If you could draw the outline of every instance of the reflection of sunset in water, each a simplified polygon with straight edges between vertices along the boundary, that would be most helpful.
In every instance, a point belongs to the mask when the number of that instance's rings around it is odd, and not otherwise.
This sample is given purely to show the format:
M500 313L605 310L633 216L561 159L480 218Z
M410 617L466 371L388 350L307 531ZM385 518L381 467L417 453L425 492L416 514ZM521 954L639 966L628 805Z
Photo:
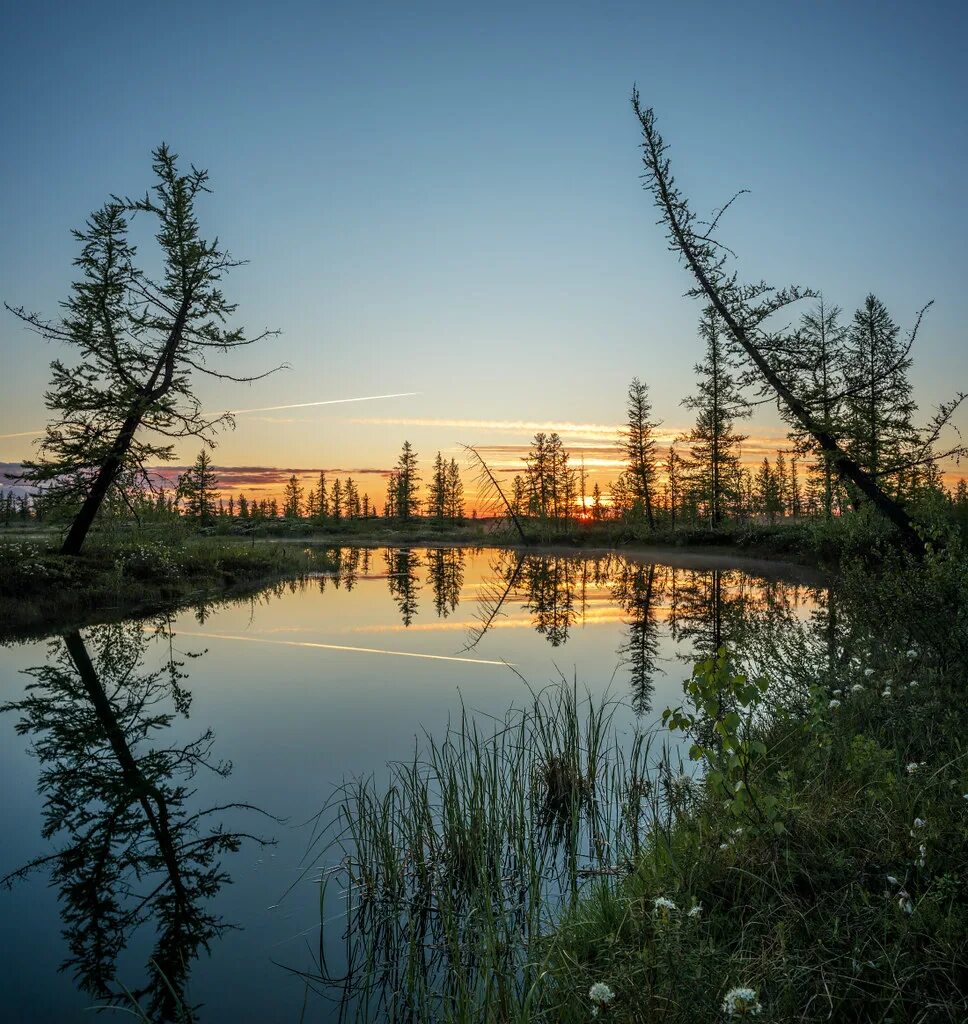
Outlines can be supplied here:
M126 804L125 828L138 829L138 847L161 888L146 920L119 918L113 935L137 948L140 961L106 945L92 962L99 990L114 985L109 976L118 957L120 979L136 981L153 953L148 925L164 917L168 896L181 890L180 862L211 896L210 903L179 903L179 942L162 950L184 967L178 977L196 998L238 1019L277 1018L276 961L305 968L306 939L319 935L318 887L300 885L280 901L302 870L308 834L297 825L313 818L341 780L384 773L387 762L409 758L422 731L439 735L465 711L488 722L530 699L531 692L561 678L620 701L620 729L659 727L662 708L679 703L692 657L724 642L778 680L784 655L775 636L824 637L825 591L806 585L793 568L669 552L661 564L628 555L438 548L329 550L331 572L274 585L253 596L182 610L156 627L141 622L82 631L130 747L100 743L96 750L105 767L122 755L129 774L101 771L96 780L122 794L161 764L194 766L199 735L216 771L199 772L184 789L175 770L168 780L152 775L151 801ZM57 966L65 961L64 938L73 942L71 905L40 870L5 893L0 924L30 920L48 937L41 948L10 941L10 975L27 981L32 992L50 992L51 1020L82 1020L86 997ZM64 720L80 729L76 755L47 746L46 752L64 765L62 800L71 805L67 824L99 823L104 815L87 818L86 792L105 802L75 766L91 763L90 745L100 734L92 711L76 693L77 667L51 656L43 643L0 648L0 701L24 701L24 668L35 668L63 691ZM1 718L0 755L6 786L0 809L11 823L0 841L0 868L10 871L45 853L37 765L11 717ZM227 831L191 835L208 807L219 812L234 804L267 810L291 824L272 828L278 847L224 855L221 869L191 859L197 851L234 843L232 830L257 831L242 811L228 813ZM66 894L96 857L71 857L75 843L62 846L58 882ZM110 872L100 876L104 899L122 898L130 880ZM151 825L156 805L169 813L169 830ZM212 957L198 957L194 939L211 944ZM659 730L659 741L680 752L677 738ZM244 928L221 935L222 922ZM222 868L234 883L223 887Z

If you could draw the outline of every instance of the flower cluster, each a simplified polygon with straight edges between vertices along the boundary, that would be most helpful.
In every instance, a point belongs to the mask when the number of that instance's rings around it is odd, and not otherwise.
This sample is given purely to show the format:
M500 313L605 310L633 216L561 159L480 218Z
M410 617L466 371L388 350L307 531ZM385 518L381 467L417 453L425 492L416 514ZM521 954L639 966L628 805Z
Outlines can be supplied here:
M593 1005L592 1012L593 1017L598 1015L602 1008L606 1008L615 1000L615 992L610 986L602 982L597 982L591 986L588 995Z
M741 1016L750 1016L759 1015L762 1011L762 1006L759 1000L757 991L748 987L736 987L726 993L722 1006L723 1012L732 1017Z

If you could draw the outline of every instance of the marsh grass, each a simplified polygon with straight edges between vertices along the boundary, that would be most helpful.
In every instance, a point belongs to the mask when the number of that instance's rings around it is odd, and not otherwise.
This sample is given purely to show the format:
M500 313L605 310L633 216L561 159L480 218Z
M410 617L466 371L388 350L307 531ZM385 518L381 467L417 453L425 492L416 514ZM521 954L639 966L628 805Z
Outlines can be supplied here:
M464 710L440 740L427 736L410 760L389 765L389 781L380 787L370 778L342 786L328 810L327 861L336 863L324 873L320 905L325 919L343 919L345 930L338 964L324 936L316 985L339 999L344 1020L534 1020L548 981L548 941L564 908L576 904L589 878L628 876L641 852L641 836L648 822L670 812L661 773L668 773L668 757L652 757L655 736L621 724L627 709L612 699L580 695L576 686L563 681L533 694L530 703L495 722Z
M763 1021L963 1022L968 1019L968 710L963 696L968 647L968 560L954 547L914 566L899 556L875 574L862 562L846 566L813 638L793 630L780 646L772 635L761 651L750 633L742 660L774 666L770 684L747 710L739 735L756 743L757 754L741 777L757 799L741 800L723 790L724 768L715 751L693 781L676 772L654 734L623 734L616 704L578 697L575 685L553 686L487 729L465 712L440 742L428 737L410 762L392 766L387 786L368 780L344 787L331 808L330 868L321 889L325 927L345 929L339 963L328 945L313 984L339 999L341 1020L580 1023L594 1016L618 1023L728 1021L745 1005L728 994L748 986Z

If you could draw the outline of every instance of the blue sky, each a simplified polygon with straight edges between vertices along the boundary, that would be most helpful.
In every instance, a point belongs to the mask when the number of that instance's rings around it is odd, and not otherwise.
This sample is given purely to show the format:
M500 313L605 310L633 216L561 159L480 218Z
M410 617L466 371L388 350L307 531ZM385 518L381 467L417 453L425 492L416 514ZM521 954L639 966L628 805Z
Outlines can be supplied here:
M633 374L650 383L658 413L672 430L689 423L678 402L692 387L698 307L681 296L689 282L666 247L639 179L638 137L628 98L633 81L656 110L681 184L701 210L711 210L742 186L752 190L724 222L722 236L738 251L744 276L813 285L849 312L873 289L905 326L927 299L936 299L916 351L915 394L924 409L968 382L965 198L968 8L958 3L407 4L243 3L7 5L2 46L0 298L52 314L69 287L74 246L69 231L112 192L136 193L150 185L149 152L161 140L210 173L215 191L200 210L203 226L249 263L226 283L244 324L282 328L278 343L245 358L245 370L285 361L294 369L250 388L202 385L211 408L248 408L401 392L420 392L407 398L240 417L237 431L224 437L216 462L239 466L383 466L409 436L422 454L462 441L509 446L525 443L530 430L509 423L615 424ZM0 322L0 435L42 427L47 364L56 352L6 315ZM0 438L0 461L26 455L30 438ZM763 410L751 432L778 435L776 414Z

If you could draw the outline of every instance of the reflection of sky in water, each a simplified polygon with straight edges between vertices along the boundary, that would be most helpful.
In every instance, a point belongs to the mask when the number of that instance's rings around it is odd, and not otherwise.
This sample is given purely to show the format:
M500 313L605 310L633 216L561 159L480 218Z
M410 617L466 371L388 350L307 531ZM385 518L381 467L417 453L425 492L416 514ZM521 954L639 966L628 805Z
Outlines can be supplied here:
M374 550L363 556L343 553L343 580L313 580L201 615L184 611L171 621L178 651L208 653L185 664L192 701L190 719L177 718L158 743L188 742L210 726L215 733L214 758L234 763L227 780L203 772L196 780L198 806L243 801L290 820L285 826L226 815L230 825L277 836L275 849L248 845L223 860L234 884L222 887L216 907L226 920L244 926L221 937L191 971L189 1001L206 1004L201 1020L297 1020L303 996L301 984L271 963L309 967L318 941L318 872L312 872L277 906L280 896L299 874L309 832L299 825L313 816L343 777L380 772L386 761L409 756L422 729L439 735L461 705L495 716L528 699L524 681L538 687L562 675L594 690L627 698L644 659L655 667L648 724L679 699L688 668L678 656L717 635L726 640L739 623L774 600L801 621L815 605L808 588L755 579L737 570L713 572L631 563L622 558L530 560L515 577L515 558L492 552L437 555L415 550L408 559ZM69 976L55 973L64 953L56 894L40 873L0 894L0 940L6 953L0 975L9 1020L77 1019L92 999L75 991ZM0 837L0 875L44 852L37 758L25 755L29 739L14 735L14 714L0 720L1 805L5 826ZM0 649L0 702L22 699L26 680L18 671L45 662L45 642ZM151 944L150 928L144 928L119 960L118 978L138 985ZM506 589L510 592L488 631L468 650L473 627L494 609L486 602ZM153 639L149 657L165 658L167 646Z

